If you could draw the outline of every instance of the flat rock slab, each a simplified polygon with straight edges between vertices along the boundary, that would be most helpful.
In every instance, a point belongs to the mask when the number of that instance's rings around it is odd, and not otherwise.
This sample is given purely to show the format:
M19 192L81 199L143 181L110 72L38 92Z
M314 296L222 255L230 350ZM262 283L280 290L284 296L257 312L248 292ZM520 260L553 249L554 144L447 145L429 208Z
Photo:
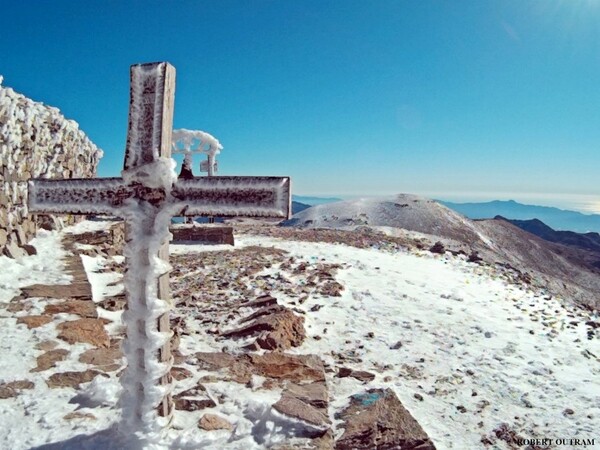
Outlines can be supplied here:
M110 339L104 327L104 321L101 319L95 319L85 318L79 320L63 322L57 326L58 334L58 338L62 339L71 344L80 343L88 343L97 347L110 348Z
M19 395L21 390L30 389L34 389L34 383L28 380L19 380L6 383L0 383L0 399L4 399L11 398L15 397Z
M46 382L50 388L58 388L69 387L77 389L80 387L80 384L92 381L95 377L100 375L106 377L108 376L99 371L89 369L83 372L71 371L53 374Z
M98 317L96 305L91 300L79 300L71 299L60 303L47 305L44 310L44 314L53 315L63 313L74 314L84 318L96 318Z
M26 298L36 297L53 298L75 298L91 300L92 298L91 286L88 281L64 285L55 285L35 284L21 288L22 295Z
M351 397L350 405L340 413L338 418L343 420L344 434L335 442L335 449L341 450L352 449L385 449L422 450L435 450L435 446L418 423L404 407L391 389L371 389L362 394L358 394Z
M80 362L96 366L111 366L115 364L120 365L123 354L120 348L116 347L110 348L96 348L88 350L82 353L79 358Z
M252 375L259 375L271 379L272 383L281 384L286 381L301 383L325 382L325 375L323 362L317 355L294 355L277 352L270 352L262 355L252 354L234 355L222 352L199 352L194 354L197 363L202 369L218 371L223 370L228 375L223 378L245 384L251 380Z
M65 360L65 359L69 353L69 351L65 349L54 349L48 351L37 357L37 367L31 370L31 372L39 372L47 370L51 368L55 367L57 362Z
M33 315L29 316L25 316L17 318L17 324L24 324L30 329L39 327L49 323L53 321L53 317L46 315Z
M278 402L273 405L273 408L280 413L303 421L313 426L322 431L328 429L331 423L325 411L318 409L311 405L293 396L284 393Z

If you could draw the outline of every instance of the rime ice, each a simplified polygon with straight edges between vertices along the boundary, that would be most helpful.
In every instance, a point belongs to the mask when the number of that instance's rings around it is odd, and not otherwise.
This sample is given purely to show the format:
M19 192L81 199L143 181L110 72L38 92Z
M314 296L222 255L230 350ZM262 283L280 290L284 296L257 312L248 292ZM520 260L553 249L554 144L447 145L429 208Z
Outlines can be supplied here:
M175 70L167 62L131 66L131 95L127 147L122 178L59 180L34 180L30 182L29 209L35 212L86 214L110 214L125 218L128 230L128 240L125 251L128 266L124 281L127 298L127 310L123 316L128 331L123 350L128 365L121 379L123 391L120 403L123 410L121 428L124 435L137 435L137 444L147 447L160 440L160 432L170 421L173 410L170 394L170 370L172 363L169 346L171 334L168 330L168 314L171 306L165 286L158 281L168 270L168 264L163 260L168 258L169 222L173 215L204 215L235 216L239 215L288 218L290 214L290 179L286 177L225 177L195 178L178 181L174 171L175 163L170 156ZM211 136L204 133L201 137L213 155L223 147Z

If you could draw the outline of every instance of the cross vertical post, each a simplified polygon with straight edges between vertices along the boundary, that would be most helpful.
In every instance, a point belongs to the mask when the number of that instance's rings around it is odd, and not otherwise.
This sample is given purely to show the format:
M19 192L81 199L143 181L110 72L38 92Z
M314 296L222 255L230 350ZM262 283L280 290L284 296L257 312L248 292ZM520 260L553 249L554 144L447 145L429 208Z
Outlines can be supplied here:
M144 170L171 157L171 140L174 104L175 68L167 63L135 65L130 68L130 98L128 132L123 175L132 174L133 183L143 183L145 177L156 175L151 168L146 175ZM145 378L140 376L139 371L149 371L145 365L149 359L145 352L154 351L146 345L149 341L148 333L155 329L164 336L170 336L169 310L171 305L168 272L159 275L156 290L156 298L166 303L166 310L156 319L149 315L147 300L149 296L147 290L155 287L146 286L147 278L143 270L136 270L135 273L126 274L126 284L137 284L139 296L133 294L136 290L126 289L128 297L128 310L125 314L135 315L135 321L128 321L127 342L129 353L134 357L134 361L129 361L127 372L124 376L130 376L140 381L137 387L137 405L133 413L140 418L143 413L141 398L146 398L145 390L150 389L141 381ZM128 268L136 267L150 269L151 259L156 257L168 267L168 223L162 225L159 217L160 209L144 204L143 213L138 212L138 227L132 227L132 220L128 221L126 229L126 240L130 245L126 255ZM171 363L170 339L166 338L158 350L158 361L170 367ZM163 417L170 417L173 407L170 393L168 390L158 405L158 414ZM160 378L159 383L164 386L170 385L170 375L167 371ZM154 242L159 248L150 248L151 241L150 236L157 232L161 237L159 242ZM167 190L171 189L168 183L156 187ZM148 322L153 320L157 320L155 324ZM150 180L151 184L156 180Z

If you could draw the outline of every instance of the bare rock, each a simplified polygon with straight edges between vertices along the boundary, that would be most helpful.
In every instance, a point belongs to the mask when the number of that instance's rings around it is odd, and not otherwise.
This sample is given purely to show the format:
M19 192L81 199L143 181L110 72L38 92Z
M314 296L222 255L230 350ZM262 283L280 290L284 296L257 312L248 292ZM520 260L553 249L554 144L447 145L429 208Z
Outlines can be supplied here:
M339 414L339 418L343 420L345 430L343 434L335 443L335 448L340 450L347 449L393 449L398 448L420 450L435 450L435 446L418 423L403 406L392 390L372 389L362 394L352 396L350 405Z
M35 345L35 348L39 350L46 351L54 349L58 344L58 342L51 340L47 340L45 341L39 342L39 343Z
M103 320L99 319L84 318L73 321L62 322L57 326L58 332L59 330L58 338L66 341L71 344L78 343L88 343L98 347L108 348L110 345L110 339L105 329Z
M228 421L224 418L216 414L206 413L201 418L198 424L199 428L208 431L225 429L226 430L233 430L233 425Z
M63 418L65 420L73 420L78 419L93 420L97 420L96 416L90 413L86 413L78 411L74 411L65 415Z
M178 381L189 378L193 377L193 373L189 370L185 368L181 367L172 367L171 372L171 374L172 378Z
M123 292L123 294L119 294L114 296L105 298L101 301L97 303L97 305L109 311L120 311L124 309L126 304L126 296Z
M123 356L122 350L118 347L104 348L96 348L88 350L82 353L79 358L80 362L96 366L109 366L115 364L117 359L121 359Z
M365 371L358 371L345 367L341 367L338 372L338 377L340 378L351 377L363 382L369 382L375 380L375 375L369 372Z
M4 399L11 398L15 397L19 395L21 390L30 389L34 389L34 383L28 380L17 380L12 382L4 383L0 383L0 399Z
M45 306L44 314L54 315L55 314L65 313L78 315L85 318L97 318L98 316L96 306L91 300L78 300L72 299L57 304L53 304Z
M71 371L53 374L46 382L50 388L56 388L69 387L77 389L80 387L80 384L92 381L95 377L100 375L105 377L108 376L99 371L89 369L83 372Z
M37 357L37 367L31 370L31 372L39 372L47 370L51 368L55 367L57 362L65 360L65 359L69 353L69 351L65 349L54 349L48 351Z
M279 401L274 404L273 408L280 413L308 423L319 429L327 429L331 423L328 416L324 412L305 402L295 397L283 394Z
M323 362L318 356L312 355L293 355L276 352L271 353L248 355L253 368L254 373L262 376L296 382L304 382L325 381L325 375Z
M440 254L444 254L446 250L444 245L442 242L438 241L433 245L433 246L429 248L429 251L432 253Z
M21 247L29 256L37 254L37 250L36 249L33 245L27 244L23 244Z
M260 334L257 339L257 343L261 348L271 350L280 349L284 350L293 346L296 347L302 344L306 336L304 328L304 318L295 314L290 309L285 309L260 317L243 327L221 333L225 337L240 338L248 336Z
M21 288L22 294L27 298L35 297L54 298L78 298L90 300L92 299L91 286L87 280L66 285L52 285L36 284Z
M203 385L199 384L193 388L192 388L173 396L175 408L179 410L192 411L197 411L202 409L215 407L216 403L209 397Z
M44 315L33 315L29 316L25 316L17 318L17 324L24 324L30 329L39 327L44 325L50 322L52 322L53 318L52 316Z
M288 383L282 395L294 397L318 409L326 409L328 405L328 391L325 382L312 382L314 383L304 384Z

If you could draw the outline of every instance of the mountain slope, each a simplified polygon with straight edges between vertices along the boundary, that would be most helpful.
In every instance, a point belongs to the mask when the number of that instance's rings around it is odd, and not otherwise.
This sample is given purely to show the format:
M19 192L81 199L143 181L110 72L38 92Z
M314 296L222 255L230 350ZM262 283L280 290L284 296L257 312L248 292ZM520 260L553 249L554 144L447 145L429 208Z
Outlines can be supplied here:
M440 203L472 219L481 219L492 218L498 215L511 219L523 220L538 219L542 221L556 230L569 230L582 233L586 233L591 231L600 232L600 215L594 214L583 214L575 211L563 210L558 208L523 204L511 200L509 201L495 201L479 203L457 203L444 201L440 201Z
M477 251L487 264L506 264L523 274L530 273L525 277L538 286L544 286L556 295L593 307L600 307L600 279L596 264L598 258L589 252L545 241L505 221L497 220L470 220L434 201L413 195L401 194L392 199L355 200L315 206L296 215L282 225L304 228L327 228L350 229L366 226L387 231L401 229L423 233L429 236L431 245L437 239L442 240L448 249L468 253Z
M578 233L570 231L557 231L547 225L538 219L523 220L508 219L498 215L494 219L506 221L547 241L548 241L599 253L600 260L600 234L595 232L585 233Z

